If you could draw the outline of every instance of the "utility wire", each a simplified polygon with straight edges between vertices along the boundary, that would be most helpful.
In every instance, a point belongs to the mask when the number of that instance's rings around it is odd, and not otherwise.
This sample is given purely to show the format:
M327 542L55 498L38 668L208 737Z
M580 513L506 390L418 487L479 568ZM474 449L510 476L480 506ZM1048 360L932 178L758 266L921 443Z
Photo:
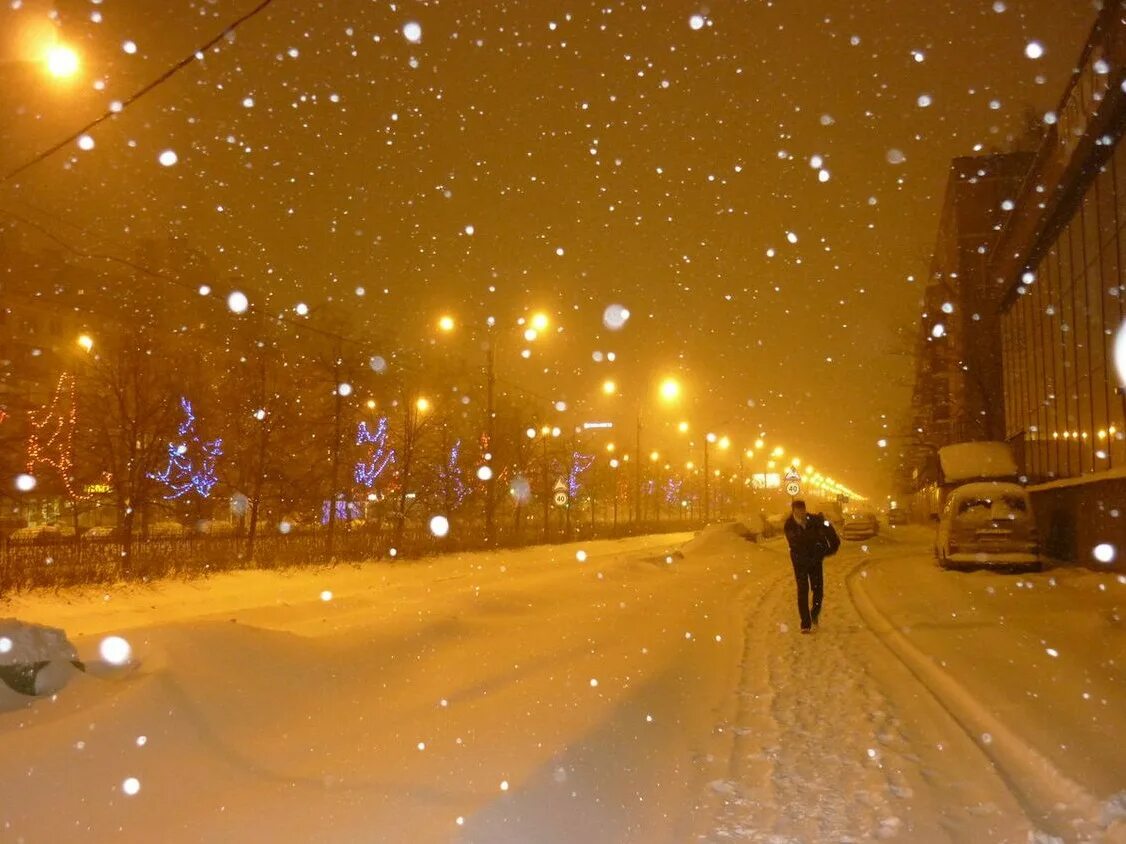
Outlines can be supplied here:
M117 110L108 110L92 121L0 177L0 184L5 184L70 144L102 123L120 114L132 104L162 84L236 30L241 25L264 11L275 0L261 0L258 4L227 26L215 36L189 53L150 82L123 101ZM5 215L36 230L65 249L78 256L115 262L154 278L160 279L186 289L191 288L175 277L112 254L90 252L77 248L35 221L9 210L0 210ZM268 316L273 322L362 348L364 344L359 340L305 323L286 321L276 316ZM496 380L529 397L550 403L551 399L498 376ZM399 368L419 375L418 369L400 362ZM25 202L41 214L48 213ZM81 232L88 233L79 226L68 223Z
M107 110L103 114L68 136L37 154L27 161L6 173L0 180L0 184L4 184L62 149L107 120L121 113L132 104L165 82L178 72L236 30L241 25L257 15L274 2L274 0L261 0L255 7L231 23L211 39L191 52L122 102L117 110Z

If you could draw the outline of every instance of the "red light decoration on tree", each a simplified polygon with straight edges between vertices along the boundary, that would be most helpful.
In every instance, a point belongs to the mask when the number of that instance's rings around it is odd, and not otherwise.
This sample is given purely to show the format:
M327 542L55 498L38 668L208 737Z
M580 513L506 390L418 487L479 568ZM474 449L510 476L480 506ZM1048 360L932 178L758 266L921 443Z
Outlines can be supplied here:
M55 470L61 479L67 495L72 501L87 498L76 489L74 476L73 439L76 427L77 411L74 376L64 372L59 378L50 403L38 411L29 411L31 431L27 446L27 473L34 476L38 467L45 465Z

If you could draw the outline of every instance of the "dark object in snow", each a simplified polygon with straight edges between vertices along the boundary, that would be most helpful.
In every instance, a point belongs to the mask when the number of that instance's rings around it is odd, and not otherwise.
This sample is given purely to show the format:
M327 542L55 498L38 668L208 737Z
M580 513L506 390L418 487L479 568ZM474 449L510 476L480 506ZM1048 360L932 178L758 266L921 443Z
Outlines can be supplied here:
M41 660L31 663L16 663L5 665L0 665L0 680L13 691L23 695L36 696L46 693L56 691L55 683L47 683L47 690L41 685L37 689L37 681L42 671L49 666L60 666L60 660ZM81 671L85 671L85 665L79 660L69 660L68 664Z

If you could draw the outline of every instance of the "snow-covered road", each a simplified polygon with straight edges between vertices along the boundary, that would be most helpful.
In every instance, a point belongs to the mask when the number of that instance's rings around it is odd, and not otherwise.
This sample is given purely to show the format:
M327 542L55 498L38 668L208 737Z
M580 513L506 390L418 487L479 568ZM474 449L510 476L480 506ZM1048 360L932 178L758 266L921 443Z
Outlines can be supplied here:
M78 675L56 698L0 714L0 841L463 841L467 842L856 841L1028 841L1030 834L1077 840L1126 840L1122 742L1126 734L1125 638L1119 614L1126 585L1113 574L1068 571L1031 575L938 572L926 556L926 535L909 531L846 547L827 564L827 607L816 635L798 636L789 562L780 543L751 544L722 526L699 536L648 537L403 563L277 573L244 572L202 581L90 592L18 596L0 605L0 615L63 628L87 659L109 633L128 638L140 665L118 680Z

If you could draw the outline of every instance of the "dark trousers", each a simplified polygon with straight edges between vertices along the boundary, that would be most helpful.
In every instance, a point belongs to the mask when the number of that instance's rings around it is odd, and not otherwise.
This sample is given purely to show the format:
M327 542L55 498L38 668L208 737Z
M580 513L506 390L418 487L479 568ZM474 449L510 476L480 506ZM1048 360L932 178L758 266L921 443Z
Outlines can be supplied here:
M792 561L797 588L797 595L798 607L802 629L809 629L818 618L821 610L823 595L823 563L821 559ZM812 608L809 604L809 594L812 590Z

